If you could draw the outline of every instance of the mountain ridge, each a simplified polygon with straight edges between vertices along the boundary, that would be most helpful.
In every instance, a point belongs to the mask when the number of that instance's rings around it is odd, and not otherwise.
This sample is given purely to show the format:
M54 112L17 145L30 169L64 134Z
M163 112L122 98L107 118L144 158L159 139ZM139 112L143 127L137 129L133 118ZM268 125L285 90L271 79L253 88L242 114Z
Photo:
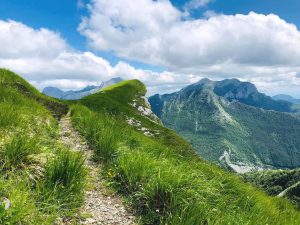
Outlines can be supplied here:
M42 92L48 96L60 99L69 100L77 100L86 96L90 95L99 91L104 88L123 81L123 79L119 77L115 77L117 78L111 78L110 80L103 82L99 85L98 86L94 85L89 85L84 88L80 90L75 90L63 91L58 88L50 86L44 88Z
M219 82L212 81L205 79L182 89L181 91L166 95L155 95L149 98L150 103L153 111L160 118L164 125L176 131L188 140L198 151L200 155L207 159L222 165L237 172L246 172L263 168L294 168L300 166L300 143L296 135L300 135L300 119L296 114L292 114L284 111L290 111L290 103L272 100L270 97L258 92L255 86L248 82L241 82L236 79L226 80ZM263 103L267 103L267 107L263 107ZM279 107L282 111L276 111Z
M300 104L300 99L295 98L289 95L283 94L279 94L272 97L272 98L276 100L282 100L287 101L292 103L296 103Z

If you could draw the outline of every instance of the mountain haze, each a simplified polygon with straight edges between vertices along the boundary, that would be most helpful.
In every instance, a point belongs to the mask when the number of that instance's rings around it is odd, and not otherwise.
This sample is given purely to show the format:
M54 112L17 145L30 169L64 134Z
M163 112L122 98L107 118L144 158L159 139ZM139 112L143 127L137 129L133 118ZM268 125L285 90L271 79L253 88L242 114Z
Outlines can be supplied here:
M105 82L102 82L101 85L97 86L88 86L81 90L75 91L72 90L68 91L65 92L55 87L47 87L43 89L43 93L51 97L68 100L75 100L80 99L86 96L90 95L99 91L104 88L118 83L124 80L118 77L117 78L113 78Z
M300 104L300 99L297 99L289 95L281 94L273 96L273 99L278 100L282 100L287 101L292 103L296 103Z

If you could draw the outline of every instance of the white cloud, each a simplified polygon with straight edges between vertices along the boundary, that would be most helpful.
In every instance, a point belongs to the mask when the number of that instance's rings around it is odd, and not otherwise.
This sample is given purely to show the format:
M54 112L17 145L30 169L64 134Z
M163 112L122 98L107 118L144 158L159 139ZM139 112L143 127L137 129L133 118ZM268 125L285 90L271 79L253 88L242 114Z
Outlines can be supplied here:
M280 79L287 84L295 84L298 79L295 74L292 80L290 76L282 76L282 72L289 74L299 73L300 61L300 33L296 26L285 21L274 14L264 15L252 12L247 15L229 15L207 14L205 19L186 18L184 13L174 7L169 0L138 0L134 1L128 0L116 0L112 1L100 0L92 0L89 9L90 15L83 20L78 29L88 40L89 45L95 50L106 51L111 51L120 57L160 66L177 73L202 75L214 78L235 77L256 81L268 76L275 80ZM191 1L190 5L201 6L205 1Z
M84 18L79 28L80 32L87 37L90 45L95 50L110 51L121 57L128 59L133 59L149 64L162 66L167 71L159 73L135 68L124 62L120 62L113 66L106 60L90 52L78 52L69 46L60 34L44 28L34 29L21 23L13 21L0 21L0 67L5 67L13 70L22 75L40 88L50 84L66 89L81 88L89 84L95 84L108 79L119 76L125 79L138 78L147 84L151 93L158 92L169 92L196 81L202 77L207 77L213 79L219 79L235 77L253 82L263 91L268 93L281 92L292 92L300 96L300 33L295 26L286 22L275 15L264 15L253 13L246 15L221 15L209 14L207 19L200 19L184 18L184 13L175 8L168 0L138 0L134 1L124 0L107 1L103 0L94 0L89 6L90 14L88 18Z
M190 81L174 73L170 73L166 72L158 73L135 68L124 62L119 62L116 66L112 66L108 61L90 52L78 52L72 49L68 45L61 37L58 33L52 31L44 28L40 29L34 29L21 23L13 21L4 21L0 20L0 44L1 48L0 55L0 67L11 69L23 76L36 86L40 88L51 85L64 89L77 89L82 88L89 84L96 84L114 77L121 77L124 79L139 79L147 84L151 90L156 91L161 90L163 86L176 86L179 81L184 85ZM162 87L158 89L154 87Z
M1 45L0 58L10 58L29 57L37 57L42 56L46 58L50 58L58 54L62 49L66 49L67 45L63 39L61 38L59 34L55 33L43 28L35 30L21 23L13 21L4 21L0 20L0 41Z
M215 12L216 11L210 10L206 10L203 14L204 17L209 18L218 16L223 15Z
M99 0L93 0L93 4L89 6L90 12L90 17L84 19L79 28L80 32L87 37L91 46L98 50L111 50L120 56L166 67L170 69L187 69L198 71L198 66L226 63L232 63L256 65L262 65L299 64L300 48L300 33L294 25L287 23L274 14L264 15L253 13L246 15L237 14L232 16L218 15L208 19L181 20L182 13L172 6L169 1L137 0L133 2L129 0L117 0L113 1Z

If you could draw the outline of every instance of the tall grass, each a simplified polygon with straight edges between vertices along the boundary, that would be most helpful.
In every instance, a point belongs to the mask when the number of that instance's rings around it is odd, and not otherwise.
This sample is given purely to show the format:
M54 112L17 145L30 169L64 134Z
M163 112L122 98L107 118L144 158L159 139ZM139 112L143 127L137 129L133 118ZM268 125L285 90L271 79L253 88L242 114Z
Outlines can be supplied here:
M39 198L41 199L41 203L51 208L58 207L58 210L71 211L80 207L84 199L84 191L86 174L86 170L84 166L84 157L82 153L76 152L72 152L65 150L61 150L55 158L50 161L46 167L44 177L38 186Z
M6 225L23 224L33 225L46 224L51 224L51 218L47 216L41 214L39 210L35 204L34 198L32 197L30 187L28 181L25 176L21 180L14 174L9 174L10 179L6 179L0 176L0 224Z
M25 165L30 163L30 159L29 156L33 154L39 153L38 144L36 140L36 139L23 134L16 134L12 139L12 140L4 145L2 149L0 149L0 154L1 158L0 160L2 169L8 170L15 169L22 167L26 166Z
M54 117L59 118L67 109L66 104L44 96L27 82L15 74L7 70L0 69L0 184L0 224L11 225L15 224L30 225L47 225L54 224L57 217L65 218L67 216L72 216L83 201L83 194L85 173L82 155L74 153L60 153L56 150L62 145L58 141L58 129L57 122ZM47 158L51 160L46 164Z
M14 126L18 124L20 122L20 118L18 114L18 112L15 107L10 104L5 103L1 103L0 106L0 128L2 128L2 129L10 126Z
M107 162L112 161L116 157L118 144L122 137L124 133L124 126L117 121L119 120L114 119L110 116L106 114L102 114L102 120L106 122L102 123L98 122L96 117L92 114L84 107L78 106L82 110L88 115L77 119L82 122L82 126L87 129L79 129L83 132L90 144L94 149L94 157L95 161L100 161ZM78 125L80 123L75 122L74 125Z
M219 168L199 159L192 153L181 154L181 151L174 151L162 143L161 139L149 138L135 131L119 119L117 123L113 124L114 127L106 126L106 133L118 131L123 134L114 144L115 153L111 159L113 163L108 160L104 161L105 165L105 173L107 177L118 191L128 197L133 207L142 218L142 224L172 224L177 225L216 224L297 224L300 220L300 215L287 201L268 197L258 190L244 183L237 177L224 171ZM117 119L105 117L105 113L95 113L81 106L75 106L72 110L72 117L75 125L87 138L97 149L106 137L105 135L101 136L101 124L108 124ZM176 135L172 140L176 141ZM131 144L134 138L135 144Z

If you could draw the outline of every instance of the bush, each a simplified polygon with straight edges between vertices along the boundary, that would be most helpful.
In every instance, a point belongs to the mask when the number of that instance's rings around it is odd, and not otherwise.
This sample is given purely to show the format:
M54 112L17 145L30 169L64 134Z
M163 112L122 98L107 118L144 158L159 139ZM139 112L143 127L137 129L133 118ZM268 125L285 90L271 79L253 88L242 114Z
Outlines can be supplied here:
M87 172L84 166L85 159L82 153L76 152L72 152L65 150L60 151L57 157L51 160L45 169L45 173L44 178L40 183L38 187L39 196L43 203L50 207L57 207L57 209L62 209L67 211L71 211L81 206L83 202L84 198L84 194L85 180Z

